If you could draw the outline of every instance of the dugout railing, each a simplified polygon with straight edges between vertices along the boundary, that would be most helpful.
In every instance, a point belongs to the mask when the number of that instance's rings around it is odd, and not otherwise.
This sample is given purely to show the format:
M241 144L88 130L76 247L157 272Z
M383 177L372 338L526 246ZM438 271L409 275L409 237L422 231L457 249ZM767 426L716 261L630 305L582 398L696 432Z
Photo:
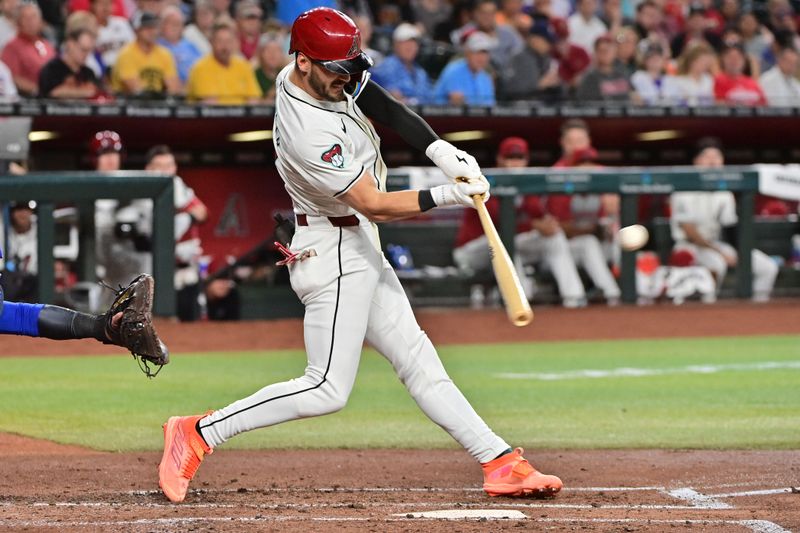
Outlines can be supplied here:
M544 195L548 194L611 193L619 194L621 199L620 224L624 226L637 223L638 195L663 195L678 191L732 191L736 197L738 218L737 241L739 258L736 270L736 295L748 299L752 294L751 250L754 246L754 212L755 196L759 188L759 173L756 168L748 166L713 169L700 169L693 167L656 167L589 169L583 168L566 168L562 169L540 168L504 169L486 168L484 173L492 185L491 193L500 199L500 217L498 230L509 253L513 256L516 225L514 197L525 194ZM622 252L620 284L623 302L634 303L637 299L635 277L636 253ZM409 170L391 170L387 183L390 191L416 187Z
M80 261L84 276L94 272L95 260L94 210L93 202L99 199L130 200L148 198L153 199L153 233L152 237L153 273L157 288L154 298L154 313L165 316L174 316L176 305L174 283L174 187L172 177L158 173L139 171L122 171L113 173L75 172L30 173L22 176L0 176L0 204L12 201L37 201L38 263L39 299L42 303L52 303L55 295L54 261L55 227L53 212L56 204L79 204L81 220Z

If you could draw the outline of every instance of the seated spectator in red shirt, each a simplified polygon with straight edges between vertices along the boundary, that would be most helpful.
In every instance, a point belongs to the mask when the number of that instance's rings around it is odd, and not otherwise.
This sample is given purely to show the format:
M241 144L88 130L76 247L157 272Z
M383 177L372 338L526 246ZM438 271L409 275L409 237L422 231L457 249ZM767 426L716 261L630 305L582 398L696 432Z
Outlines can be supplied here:
M568 41L569 35L569 29L565 19L552 19L551 24L556 37L556 41L553 50L553 55L559 62L558 74L563 83L570 89L574 89L578 83L581 76L591 64L591 58L588 52L579 46L573 44Z
M93 71L85 65L87 57L94 51L95 43L95 37L89 29L82 28L71 32L67 35L63 44L61 55L52 59L41 69L39 77L39 93L41 97L50 98L79 99L89 99L97 96L103 92Z
M40 8L34 3L22 3L18 9L17 22L17 36L6 44L0 57L12 73L14 81L20 94L34 97L38 92L38 82L40 69L56 55L53 45L41 37L43 22Z
M766 105L766 98L758 82L744 73L747 61L744 49L739 43L731 45L726 45L721 54L721 66L722 70L715 78L714 91L717 102L738 105L746 105L755 106Z
M576 99L582 102L628 102L632 89L626 71L616 58L617 46L616 42L609 36L604 36L597 39L595 43L595 52L594 67L586 73L577 88Z

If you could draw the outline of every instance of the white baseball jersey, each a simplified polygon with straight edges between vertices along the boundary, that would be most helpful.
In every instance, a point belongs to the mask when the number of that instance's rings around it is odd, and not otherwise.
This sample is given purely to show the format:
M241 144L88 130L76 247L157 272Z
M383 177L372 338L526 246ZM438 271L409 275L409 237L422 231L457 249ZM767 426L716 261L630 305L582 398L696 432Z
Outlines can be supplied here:
M31 227L27 232L21 233L16 232L13 228L9 228L8 239L8 247L5 251L5 255L9 261L12 257L16 262L15 267L15 271L36 274L38 271L38 254L37 225L34 219Z
M295 65L291 63L276 76L277 94L273 133L273 142L278 157L276 165L294 205L294 213L337 217L354 214L356 211L337 199L351 188L366 171L373 175L379 188L385 191L386 167L379 152L380 139L375 130L349 94L343 102L318 101L287 79Z
M680 228L680 223L694 223L701 236L710 241L720 240L723 227L735 225L738 221L737 217L735 199L732 192L726 191L718 191L710 192L695 191L673 193L670 198L671 210L671 231L674 241L683 241L687 239L685 232Z
M107 69L111 69L115 63L121 49L127 44L135 39L135 34L128 20L122 17L110 16L105 26L98 26L98 32L96 44L96 49L100 54L104 65Z

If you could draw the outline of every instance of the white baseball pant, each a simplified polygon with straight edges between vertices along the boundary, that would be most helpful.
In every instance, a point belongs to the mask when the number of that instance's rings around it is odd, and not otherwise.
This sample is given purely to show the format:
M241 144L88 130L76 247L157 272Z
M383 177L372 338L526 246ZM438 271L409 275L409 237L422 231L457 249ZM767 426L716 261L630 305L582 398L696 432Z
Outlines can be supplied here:
M237 401L201 420L199 426L206 441L213 449L238 433L291 420L333 413L344 407L354 384L364 340L390 361L403 384L426 415L445 430L479 462L492 460L508 448L508 444L494 433L478 415L447 374L431 341L418 325L404 291L394 271L379 250L377 231L367 220L355 227L333 227L325 217L309 217L309 227L299 226L292 242L292 250L314 249L318 255L290 266L291 285L305 306L304 332L308 363L304 375L291 381L269 385L247 398Z
M606 299L618 299L622 294L609 268L599 240L593 235L580 235L569 239L569 248L575 263L584 269L596 287L602 291Z

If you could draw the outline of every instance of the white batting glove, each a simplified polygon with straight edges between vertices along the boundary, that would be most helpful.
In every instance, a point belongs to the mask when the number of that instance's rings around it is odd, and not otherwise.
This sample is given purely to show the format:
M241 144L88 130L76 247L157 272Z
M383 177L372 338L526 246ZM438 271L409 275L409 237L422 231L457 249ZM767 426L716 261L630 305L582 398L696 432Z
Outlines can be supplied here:
M455 181L459 178L467 179L469 181L476 180L482 176L481 170L477 162L474 157L462 150L458 149L447 141L439 139L430 144L426 150L426 154L433 162L438 167L439 167L448 178Z
M481 195L484 203L490 198L488 182L484 179L473 182L467 182L463 181L452 184L448 184L434 187L430 189L432 197L437 206L460 205L467 207L475 207L473 199L473 195Z

